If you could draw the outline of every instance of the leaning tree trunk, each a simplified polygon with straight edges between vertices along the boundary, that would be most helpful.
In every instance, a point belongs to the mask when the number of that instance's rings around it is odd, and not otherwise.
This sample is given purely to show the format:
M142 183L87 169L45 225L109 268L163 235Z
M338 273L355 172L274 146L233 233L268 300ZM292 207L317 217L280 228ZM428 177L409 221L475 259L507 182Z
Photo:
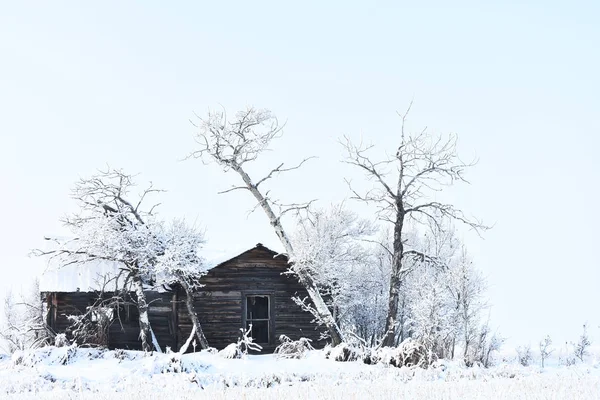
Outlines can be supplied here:
M315 281L309 271L303 268L299 268L293 271L297 276L301 284L305 287L314 306L316 311L316 317L325 325L328 330L332 340L332 345L335 346L343 342L343 336L330 311L324 301L322 297ZM233 169L240 175L245 183L248 190L252 193L267 216L270 223L288 255L293 259L294 255L293 247L283 228L279 217L276 216L267 200L253 183L249 175L238 165L233 165Z
M181 284L183 288L186 295L186 301L185 301L188 313L190 317L193 327L190 337L182 347L180 350L181 353L185 353L191 341L190 339L195 335L198 340L200 345L202 349L208 349L209 345L201 327L193 302L193 296L190 288L188 284L183 281L182 280Z
M150 324L148 312L148 306L141 279L138 275L133 278L134 289L137 299L137 306L139 313L140 335L140 339L142 343L142 350L149 352L154 348L157 352L162 353L162 351L155 336ZM151 345L148 340L150 338L152 345Z

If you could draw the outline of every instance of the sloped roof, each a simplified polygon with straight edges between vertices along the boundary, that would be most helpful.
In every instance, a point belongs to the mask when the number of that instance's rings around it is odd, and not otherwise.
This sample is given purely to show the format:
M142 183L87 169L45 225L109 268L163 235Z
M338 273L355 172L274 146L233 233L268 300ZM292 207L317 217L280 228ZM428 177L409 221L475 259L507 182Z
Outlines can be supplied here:
M210 262L207 270L209 270L235 260L242 256L255 250L260 250L266 252L272 256L273 258L277 257L281 257L287 261L287 255L280 253L274 251L266 247L259 242L255 247L245 250L232 257L230 256L226 258L216 259Z
M84 292L101 290L105 281L117 279L122 273L122 264L118 262L107 261L103 260L94 260L79 264L71 264L66 266L56 267L51 266L40 276L40 292L75 292L79 291ZM117 281L105 287L108 289L114 288ZM121 284L125 277L119 280Z
M105 280L119 278L118 284L122 284L126 274L122 274L123 269L123 265L118 262L99 260L94 260L79 264L73 264L65 266L51 266L44 272L40 278L40 292L85 292L101 290ZM276 252L258 243L255 247L242 251L238 251L231 253L220 252L216 253L206 261L207 271L236 259L251 251L258 249L268 252L274 257L284 257L287 261L287 256ZM108 289L115 288L115 283L111 283L105 287Z

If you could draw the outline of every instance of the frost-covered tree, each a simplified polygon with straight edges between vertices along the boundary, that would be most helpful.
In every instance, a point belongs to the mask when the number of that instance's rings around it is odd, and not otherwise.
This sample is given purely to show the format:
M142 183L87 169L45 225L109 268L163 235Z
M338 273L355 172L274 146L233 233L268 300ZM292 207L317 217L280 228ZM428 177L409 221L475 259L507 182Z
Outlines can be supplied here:
M78 180L71 194L79 207L79 211L65 218L64 223L74 236L71 240L51 239L56 245L55 249L48 251L38 251L37 255L48 255L62 265L77 264L84 269L92 260L102 260L121 264L125 285L130 284L136 296L136 303L139 311L140 337L143 350L149 351L153 348L158 351L162 351L152 330L148 315L148 304L144 291L144 285L152 283L153 271L158 256L164 252L161 224L155 221L153 212L157 204L147 207L144 201L153 193L161 191L150 186L142 190L136 201L132 200L135 184L133 176L116 169L108 169L89 178Z
M477 363L487 368L493 364L493 353L498 351L504 342L506 340L496 332L492 333L488 319L479 329L477 339L474 345L471 357L466 361L466 365L470 366Z
M391 259L389 251L389 232L381 229L375 237L373 245L369 250L370 255L368 263L358 265L358 272L352 277L357 280L354 303L350 311L350 324L368 346L377 346L384 333L387 306L388 284L391 271ZM399 316L401 328L406 317L406 313ZM406 297L402 297L401 305L406 306ZM399 307L401 311L406 311L406 307Z
M429 353L430 361L436 358L453 358L456 345L462 343L465 350L464 357L471 360L475 357L477 340L481 329L482 313L487 306L485 295L486 286L485 281L467 254L464 246L459 242L454 225L441 222L419 226L412 226L405 231L405 244L436 261L434 263L426 259L410 258L403 261L407 271L398 291L399 299L398 311L396 315L397 327L394 346L409 338L418 340ZM388 253L387 283L390 276L392 253L385 244L393 240L384 238L377 241L382 251Z
M338 326L347 328L352 324L354 312L358 306L364 303L364 298L360 295L361 291L372 286L370 282L372 276L369 272L370 254L362 240L374 234L376 230L372 223L359 217L356 213L346 209L342 203L326 209L319 209L311 211L305 218L299 218L297 228L291 238L295 252L295 261L296 267L308 271L314 278L321 293L330 299L334 317ZM296 302L305 308L310 310L310 305L306 304L303 299L295 298Z
M39 282L36 278L26 292L16 295L11 291L5 294L3 305L3 320L0 326L0 338L4 340L7 344L9 354L17 350L23 350L40 346L48 343L50 339L51 333L44 322L43 310L42 303L39 296Z
M587 324L583 324L583 331L579 339L576 343L571 343L574 347L573 355L582 362L583 362L585 358L589 355L589 348L592 344L587 331Z
M455 337L459 339L463 345L463 357L467 363L474 353L473 347L478 337L481 326L482 313L487 307L487 302L485 298L487 287L485 280L480 271L475 268L463 245L455 262L449 263L447 288L451 296L455 311L456 333ZM452 357L454 357L454 349L455 345L453 342L452 351Z
M408 302L408 323L410 336L418 341L427 351L430 363L436 359L445 357L452 342L454 327L452 323L452 311L444 284L445 276L444 271L431 269L426 263L418 263L413 269L406 282L405 294Z
M466 182L464 172L474 164L461 161L456 152L456 135L444 139L428 134L425 130L415 135L405 133L405 114L402 119L399 143L392 156L387 156L376 162L369 153L374 146L356 145L346 137L342 144L347 154L345 161L355 166L365 173L368 180L374 183L373 187L365 192L360 192L350 185L351 190L355 199L374 204L378 207L377 214L381 220L392 224L394 230L392 250L392 269L389 284L388 314L386 320L386 332L383 344L389 347L395 343L398 324L397 318L400 300L400 288L410 270L411 264L407 261L415 259L432 263L439 262L434 257L410 247L406 242L406 235L409 221L419 224L430 223L436 224L444 220L452 220L459 221L478 231L488 229L481 222L469 218L459 209L452 205L438 201L431 195L456 182Z
M199 250L205 242L204 234L193 227L189 226L182 220L174 220L172 224L162 231L162 241L165 249L157 258L153 271L154 279L156 284L167 285L180 284L186 296L185 304L193 326L190 337L179 351L185 353L194 335L203 349L207 349L209 344L204 334L193 303L193 293L201 286L199 279L206 274L205 262L199 254Z
M271 195L269 191L264 190L265 183L276 175L299 168L307 159L292 167L284 167L284 162L271 170L259 180L253 179L248 172L248 165L259 158L261 154L268 150L273 140L281 136L282 128L275 116L269 110L250 108L237 112L232 120L228 120L226 112L209 112L207 116L199 119L196 141L199 147L190 155L207 163L213 162L221 166L225 172L232 170L241 177L242 183L220 193L239 190L248 191L256 201L256 208L261 208L267 217L290 260L291 270L308 292L316 319L325 325L331 337L332 344L337 345L343 341L342 334L324 300L316 282L309 269L301 267L302 263L296 263L296 254L288 232L284 228L282 219L286 214L307 209L310 203L301 203L283 204Z
M430 362L435 357L441 358L450 356L457 332L457 309L451 288L452 274L453 269L456 264L459 244L454 227L449 223L445 222L440 213L433 209L433 215L438 218L427 222L425 231L421 234L414 228L411 239L406 242L423 254L427 254L436 262L430 262L420 259L405 260L408 265L412 264L408 277L408 289L412 291L408 294L411 311L412 330L416 332L414 337L418 339L430 353Z
M548 334L544 339L539 342L539 348L540 356L541 368L544 368L545 364L545 362L555 350L551 348L552 344L552 340Z

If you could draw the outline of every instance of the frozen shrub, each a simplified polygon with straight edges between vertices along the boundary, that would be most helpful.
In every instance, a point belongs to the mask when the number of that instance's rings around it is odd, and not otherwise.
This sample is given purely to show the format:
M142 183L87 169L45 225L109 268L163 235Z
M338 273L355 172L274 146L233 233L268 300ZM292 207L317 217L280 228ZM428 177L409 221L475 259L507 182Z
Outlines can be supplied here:
M344 362L347 361L355 361L361 358L361 353L356 349L352 347L346 343L342 343L337 346L332 348L328 353L328 358L338 361Z
M55 340L55 346L58 347L64 347L69 346L69 342L66 336L66 334L62 333L60 333L56 335Z
M396 348L384 348L380 349L377 356L381 362L398 367L417 367L426 368L429 364L429 357L426 349L422 344L410 338L405 340Z
M533 359L530 346L526 346L521 347L520 345L517 349L516 349L518 357L518 361L521 365L526 367L530 365Z
M223 349L219 353L222 357L232 359L237 359L242 358L250 351L261 351L263 347L254 342L254 339L250 335L252 325L249 326L251 327L247 330L240 328L242 334L237 343L230 344Z
M113 352L113 354L114 358L120 360L118 361L123 361L126 357L125 351L122 349L118 349Z
M306 338L301 338L296 341L291 340L290 338L285 335L280 335L279 339L281 343L275 350L276 355L281 358L290 358L299 359L304 357L307 351L314 350L311 344L311 340Z
M583 326L583 332L579 339L578 343L573 343L574 347L574 356L582 362L583 362L585 357L589 355L588 347L592 344L587 333L587 326L585 323Z
M254 338L251 337L250 334L252 330L252 325L251 323L247 331L240 327L241 334L242 333L240 338L237 344L240 350L244 355L248 353L248 351L261 351L263 347L254 342Z
M235 343L231 343L223 349L217 353L222 357L228 359L237 359L242 358L242 353L238 346L239 345Z
M77 345L75 344L64 348L65 350L64 354L60 357L59 362L60 364L65 365L69 364L71 362L76 359L77 355Z
M325 349L325 357L337 361L352 361L361 360L366 364L376 364L381 363L391 365L397 367L417 367L426 368L430 363L430 354L424 346L416 340L410 338L405 340L397 347L370 348L366 347L360 349L344 343L329 349Z
M24 356L23 351L18 350L14 352L11 359L13 363L15 366L22 365L24 360Z
M464 360L466 365L470 367L477 365L481 365L486 368L492 366L494 362L494 354L496 354L506 339L502 337L496 332L492 334L488 323L485 323L481 328L478 334L477 339L471 351L468 352Z
M363 353L363 355L362 359L364 363L368 365L377 364L380 360L380 355L379 355L377 350L372 348L366 348Z
M168 355L168 360L167 364L162 367L161 372L162 373L179 373L183 371L183 369L181 361L181 354L176 353L172 353Z

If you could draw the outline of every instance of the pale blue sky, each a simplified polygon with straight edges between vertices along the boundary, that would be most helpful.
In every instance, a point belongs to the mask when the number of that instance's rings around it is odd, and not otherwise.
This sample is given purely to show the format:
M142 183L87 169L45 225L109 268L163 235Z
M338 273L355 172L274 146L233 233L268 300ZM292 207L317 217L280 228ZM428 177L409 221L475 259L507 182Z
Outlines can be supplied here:
M192 161L179 162L193 147L191 117L219 104L232 111L249 104L270 108L288 123L285 135L257 172L280 160L293 162L311 154L320 158L272 188L289 201L319 197L323 206L348 196L343 177L361 180L361 175L339 162L342 152L336 141L342 134L368 138L383 149L393 149L398 139L399 120L395 113L415 98L409 125L416 130L426 125L434 132L458 132L460 154L481 159L469 176L473 185L454 188L447 198L496 227L481 239L467 235L465 240L477 264L489 278L493 322L514 343L535 343L548 332L558 342L575 339L586 320L600 342L600 268L596 252L600 219L597 207L600 162L596 156L599 140L600 7L594 2L486 2L373 3L367 6L348 2L311 3L215 2L103 2L99 5L56 1L52 2L2 2L0 11L0 207L4 212L0 241L4 278L0 284L0 293L37 272L40 264L25 257L29 249L41 245L42 236L62 232L58 219L74 208L68 197L72 182L107 164L141 174L140 181L151 180L170 191L161 198L163 217L184 216L205 226L211 249L250 247L259 241L277 245L262 214L245 217L252 200L240 192L219 197L215 191L228 187L234 177L224 177L217 168Z

